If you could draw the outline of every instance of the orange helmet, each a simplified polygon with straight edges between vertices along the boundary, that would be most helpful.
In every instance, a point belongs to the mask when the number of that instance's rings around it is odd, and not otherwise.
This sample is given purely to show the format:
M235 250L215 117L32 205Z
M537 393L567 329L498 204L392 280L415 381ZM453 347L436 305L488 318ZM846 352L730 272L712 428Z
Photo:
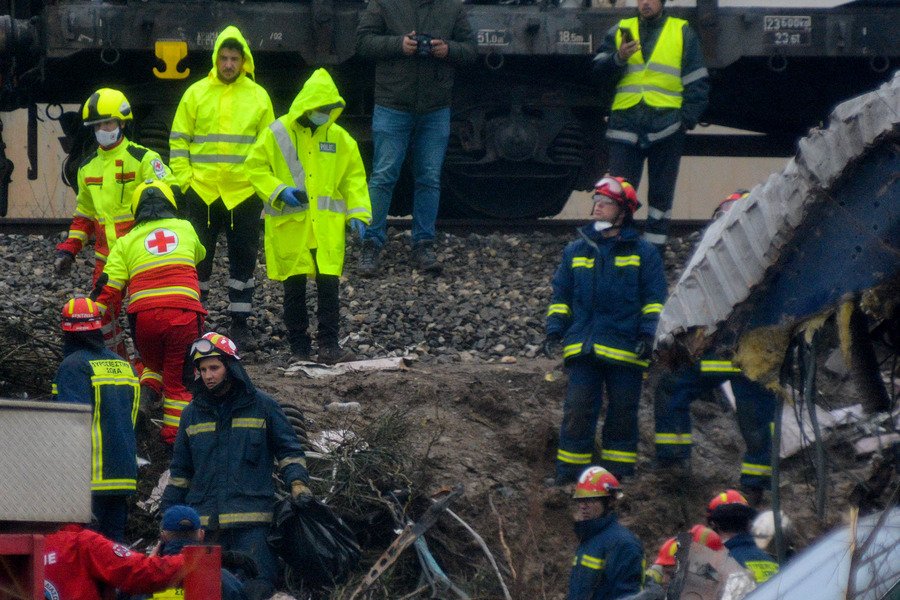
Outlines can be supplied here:
M675 566L676 564L675 555L679 548L679 546L675 537L671 537L664 542L660 548L657 558L653 564L663 566Z
M604 497L612 497L617 498L621 496L620 486L618 480L603 467L593 466L586 469L581 475L577 483L573 494L573 498L578 499Z
M733 489L728 489L723 492L713 497L709 503L707 509L708 516L718 507L729 504L741 504L749 507L749 504L745 497L739 492Z
M195 364L204 358L213 357L231 357L240 361L236 346L231 339L223 335L213 332L208 332L194 342L191 347L189 353L190 358Z
M717 218L732 208L733 204L737 201L747 197L751 194L747 189L740 189L735 192L724 199L720 203L713 213L713 218Z
M593 199L596 202L600 196L612 199L621 207L633 215L638 209L641 206L635 189L628 181L621 177L615 177L607 176L598 181L595 185Z
M693 541L697 542L715 551L723 550L724 546L720 536L713 530L701 524L696 524L689 530L692 535Z
M63 331L70 332L77 332L99 330L102 325L102 317L99 305L94 301L88 298L79 297L68 300L64 305L61 312L61 327Z

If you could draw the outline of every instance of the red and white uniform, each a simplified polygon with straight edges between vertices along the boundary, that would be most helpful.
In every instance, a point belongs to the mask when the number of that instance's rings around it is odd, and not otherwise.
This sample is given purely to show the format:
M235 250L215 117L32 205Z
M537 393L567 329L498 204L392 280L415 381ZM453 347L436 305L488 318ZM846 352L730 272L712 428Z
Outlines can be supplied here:
M162 395L164 412L161 436L168 443L174 443L182 410L192 399L182 380L185 355L190 345L200 334L203 318L206 312L201 303L196 265L205 255L205 250L189 221L173 218L141 222L119 240L109 255L104 272L109 278L97 301L106 315L116 314L121 306L123 291L127 285L130 300L127 312L133 316L135 343L145 367L141 377L141 384L152 388Z
M185 559L183 555L151 557L131 550L79 525L67 525L56 533L46 536L44 560L45 578L45 598L52 600L102 600L98 585L103 584L114 587L128 594L149 593L164 589L180 582L186 573Z

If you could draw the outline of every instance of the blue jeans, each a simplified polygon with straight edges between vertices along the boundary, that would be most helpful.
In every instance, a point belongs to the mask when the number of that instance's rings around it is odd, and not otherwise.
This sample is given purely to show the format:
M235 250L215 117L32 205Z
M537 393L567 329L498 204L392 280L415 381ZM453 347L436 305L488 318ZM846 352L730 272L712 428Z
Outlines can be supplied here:
M412 161L414 184L412 243L432 241L435 236L435 223L438 212L440 196L440 177L450 132L450 108L445 108L423 114L407 113L375 104L373 113L372 130L374 149L372 173L369 182L369 189L373 219L365 234L365 240L372 240L380 249L386 242L386 222L395 185L399 177L408 147L412 145Z

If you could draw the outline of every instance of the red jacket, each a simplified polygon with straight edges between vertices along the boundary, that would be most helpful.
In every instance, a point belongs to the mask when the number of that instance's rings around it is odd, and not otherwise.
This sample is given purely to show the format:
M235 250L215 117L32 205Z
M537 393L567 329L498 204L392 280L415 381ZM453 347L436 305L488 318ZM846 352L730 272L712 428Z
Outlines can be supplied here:
M45 597L51 600L102 600L97 586L104 583L130 594L155 592L180 582L185 574L185 557L181 555L160 557L150 557L131 550L79 525L67 525L56 533L46 536L44 560L45 570Z

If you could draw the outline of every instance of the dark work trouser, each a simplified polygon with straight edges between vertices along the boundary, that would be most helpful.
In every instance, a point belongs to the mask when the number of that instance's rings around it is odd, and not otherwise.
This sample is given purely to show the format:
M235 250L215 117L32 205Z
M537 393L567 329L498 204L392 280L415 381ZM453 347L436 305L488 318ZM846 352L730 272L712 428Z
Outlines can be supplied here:
M284 319L290 345L293 352L309 352L311 340L308 330L309 324L306 296L307 275L295 275L284 280ZM324 344L336 344L338 340L340 304L339 295L339 276L316 274L318 332L317 337L320 349Z
M648 216L643 237L660 248L666 244L685 133L677 132L645 148L635 145L609 141L609 171L611 175L623 177L636 188L640 185L644 160L647 161L649 185L648 194Z
M274 585L278 585L278 560L268 544L267 539L270 529L269 524L263 524L224 529L208 530L205 538L208 543L221 545L223 551L239 551L249 555L254 559L260 570L260 575Z
M557 459L557 482L574 482L582 471L592 464L599 464L618 477L633 475L637 456L638 430L638 411L643 375L643 371L638 368L604 362L588 356L574 358L567 366L569 380L564 408ZM602 431L602 448L599 463L593 462L594 439L605 392L607 408Z
M232 210L228 210L220 198L208 206L192 188L185 195L189 219L206 251L206 258L196 265L201 293L204 301L208 294L216 246L216 239L223 228L226 236L229 267L228 296L229 300L228 312L235 318L246 318L251 314L255 280L254 275L259 247L260 231L259 224L263 203L256 195L247 198Z
M657 458L662 462L690 458L692 444L690 404L703 393L719 386L726 380L730 380L736 403L736 415L738 426L746 447L741 469L740 483L742 487L761 489L769 486L771 473L771 429L777 402L774 394L760 385L739 374L721 375L701 374L696 366L661 376L655 395L656 446Z
M91 501L91 510L96 523L92 528L109 539L121 543L125 543L125 531L128 514L128 507L127 503L128 495L124 494L92 494Z

